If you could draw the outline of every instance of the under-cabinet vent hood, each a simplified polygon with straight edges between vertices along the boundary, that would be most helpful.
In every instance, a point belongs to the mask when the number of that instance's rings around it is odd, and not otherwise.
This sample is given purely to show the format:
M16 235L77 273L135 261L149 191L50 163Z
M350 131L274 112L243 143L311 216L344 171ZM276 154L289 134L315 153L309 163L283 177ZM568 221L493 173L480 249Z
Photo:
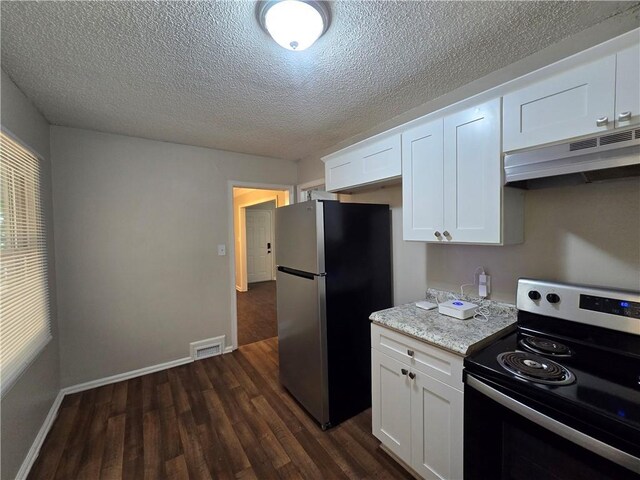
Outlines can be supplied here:
M633 176L640 176L640 128L636 128L578 140L573 142L528 150L504 155L505 185L527 188L537 188L584 183Z

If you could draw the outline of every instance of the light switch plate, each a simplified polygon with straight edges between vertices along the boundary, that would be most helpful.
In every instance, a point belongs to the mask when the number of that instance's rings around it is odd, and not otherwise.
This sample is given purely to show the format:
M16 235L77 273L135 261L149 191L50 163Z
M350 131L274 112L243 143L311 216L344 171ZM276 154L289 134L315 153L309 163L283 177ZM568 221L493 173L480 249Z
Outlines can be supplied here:
M219 256L225 256L226 254L226 245L224 244L219 244L217 247Z

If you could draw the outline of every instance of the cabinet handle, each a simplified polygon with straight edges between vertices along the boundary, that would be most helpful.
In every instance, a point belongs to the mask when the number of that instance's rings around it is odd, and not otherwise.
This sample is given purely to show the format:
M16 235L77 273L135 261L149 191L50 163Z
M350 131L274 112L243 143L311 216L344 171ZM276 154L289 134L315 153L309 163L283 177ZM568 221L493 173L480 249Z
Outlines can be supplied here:
M618 120L621 121L627 121L631 119L631 111L625 111L627 112L623 112L618 115Z
M416 375L415 373L411 372L410 374L409 372L409 377L411 380L415 379Z
M414 351L412 350L407 350L407 352L408 356L413 357L414 355Z
M403 375L407 375L408 374L408 370L403 368L402 370L401 368L401 372Z
M450 235L450 233L449 232L445 230L443 233L443 234L445 237L449 237Z
M599 127L606 126L609 122L609 120L607 116L605 116L597 118L596 123L597 126Z
M441 233L438 231L437 231L434 233L435 237L439 238L441 237Z

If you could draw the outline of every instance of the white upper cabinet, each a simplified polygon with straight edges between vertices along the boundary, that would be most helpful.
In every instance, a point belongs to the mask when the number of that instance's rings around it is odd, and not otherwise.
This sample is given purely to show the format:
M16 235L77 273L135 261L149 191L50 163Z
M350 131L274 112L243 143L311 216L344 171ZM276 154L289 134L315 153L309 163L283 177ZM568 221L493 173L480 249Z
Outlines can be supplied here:
M618 53L616 57L616 83L615 106L615 127L624 127L640 123L640 45L636 45Z
M403 218L404 240L420 240L431 239L437 241L443 240L442 233L444 222L444 198L443 181L444 177L443 150L443 119L438 119L427 124L415 127L402 133L402 170Z
M523 239L523 193L518 190L502 187L500 99L495 99L450 115L412 128L402 133L403 230L403 239L442 243L468 243L489 244L520 243Z
M386 180L397 178L401 175L401 138L399 133L365 141L324 158L325 164L325 184L328 191L343 191L348 189Z
M444 118L444 225L443 237L449 241L475 243L501 243L501 206L502 178L500 138L500 99L497 99Z
M616 55L610 55L599 60L553 76L504 96L504 152L565 140L576 137L605 131L614 127L615 82L616 78Z

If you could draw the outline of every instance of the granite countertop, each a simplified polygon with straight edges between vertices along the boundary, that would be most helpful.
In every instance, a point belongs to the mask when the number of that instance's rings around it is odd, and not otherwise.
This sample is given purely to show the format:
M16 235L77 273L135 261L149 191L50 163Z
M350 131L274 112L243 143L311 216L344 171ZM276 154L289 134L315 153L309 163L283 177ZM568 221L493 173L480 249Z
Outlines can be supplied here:
M461 320L442 315L438 311L437 307L428 311L417 307L411 303L372 313L370 319L374 323L391 329L444 349L456 354L464 356L482 348L494 340L515 329L515 324L517 317L517 310L514 305L487 300L482 300L481 306L486 307L488 312L487 319L482 318L473 318L465 320ZM456 295L452 293L428 288L426 300L436 304L436 299L441 303L455 298L479 304L481 299L466 295Z

